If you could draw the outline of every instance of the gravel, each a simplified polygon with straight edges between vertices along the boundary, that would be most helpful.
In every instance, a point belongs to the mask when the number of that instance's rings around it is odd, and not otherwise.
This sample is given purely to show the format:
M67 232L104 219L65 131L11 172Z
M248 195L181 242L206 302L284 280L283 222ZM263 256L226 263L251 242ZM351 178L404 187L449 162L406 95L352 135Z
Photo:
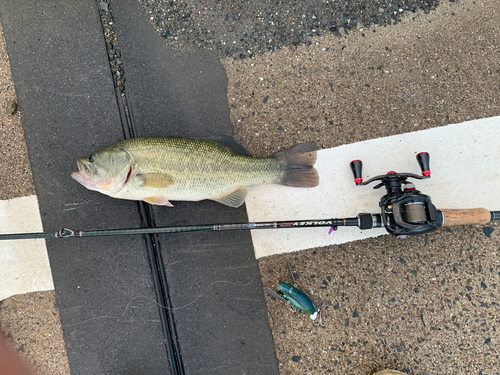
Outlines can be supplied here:
M115 87L119 88L122 93L125 89L125 79L124 75L123 62L117 36L115 23L112 12L111 4L105 1L97 0L97 5L103 30L111 70Z
M415 12L420 9L428 13L438 5L438 0L376 0L349 1L327 0L292 1L283 0L263 1L258 0L240 1L218 1L202 0L180 1L158 0L138 0L159 34L172 44L187 45L218 50L223 55L239 59L261 55L266 52L311 43L311 37L332 33L339 35L348 33L357 27L368 27L374 25L388 25L399 21L405 12Z

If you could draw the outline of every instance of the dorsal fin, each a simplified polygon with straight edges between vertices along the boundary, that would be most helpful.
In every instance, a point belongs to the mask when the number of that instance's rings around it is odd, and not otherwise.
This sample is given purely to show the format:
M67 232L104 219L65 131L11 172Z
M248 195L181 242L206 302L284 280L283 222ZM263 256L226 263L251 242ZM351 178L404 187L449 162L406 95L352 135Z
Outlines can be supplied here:
M213 136L202 138L218 144L230 149L240 155L245 156L252 157L251 152L241 143L230 136L226 136L222 135L223 136Z

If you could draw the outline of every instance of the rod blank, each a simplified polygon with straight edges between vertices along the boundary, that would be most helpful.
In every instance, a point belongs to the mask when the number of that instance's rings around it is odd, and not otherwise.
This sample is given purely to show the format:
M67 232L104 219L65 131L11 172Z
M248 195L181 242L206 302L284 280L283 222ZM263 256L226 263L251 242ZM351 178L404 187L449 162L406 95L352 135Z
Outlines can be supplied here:
M105 236L124 235L151 234L211 231L246 230L271 229L326 227L334 228L341 226L356 226L363 230L375 228L384 226L380 214L373 214L361 213L356 217L350 218L291 221L257 222L226 224L214 224L198 225L176 226L152 228L129 228L94 230L84 231L74 231L70 229L64 228L57 232L47 233L27 233L5 234L0 235L0 240L14 240L60 238ZM442 218L438 224L440 226L484 224L492 220L496 220L500 219L500 211L491 211L481 208L475 209L450 209L438 210Z

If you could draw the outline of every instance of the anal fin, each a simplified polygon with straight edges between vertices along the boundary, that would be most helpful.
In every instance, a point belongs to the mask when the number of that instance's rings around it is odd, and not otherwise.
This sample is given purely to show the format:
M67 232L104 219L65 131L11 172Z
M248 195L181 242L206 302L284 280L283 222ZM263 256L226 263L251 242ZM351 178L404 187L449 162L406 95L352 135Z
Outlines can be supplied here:
M243 186L227 195L216 199L212 198L212 200L231 207L236 207L234 208L241 206L245 201L248 191L244 186Z

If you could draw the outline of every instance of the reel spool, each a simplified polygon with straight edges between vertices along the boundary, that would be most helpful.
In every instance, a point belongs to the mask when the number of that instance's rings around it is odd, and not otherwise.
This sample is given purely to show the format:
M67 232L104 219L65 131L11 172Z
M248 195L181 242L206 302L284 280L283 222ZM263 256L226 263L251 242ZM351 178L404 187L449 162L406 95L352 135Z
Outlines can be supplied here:
M426 224L428 220L428 216L425 208L425 204L422 202L412 202L406 204L402 206L401 210L403 219L406 223L417 224Z

